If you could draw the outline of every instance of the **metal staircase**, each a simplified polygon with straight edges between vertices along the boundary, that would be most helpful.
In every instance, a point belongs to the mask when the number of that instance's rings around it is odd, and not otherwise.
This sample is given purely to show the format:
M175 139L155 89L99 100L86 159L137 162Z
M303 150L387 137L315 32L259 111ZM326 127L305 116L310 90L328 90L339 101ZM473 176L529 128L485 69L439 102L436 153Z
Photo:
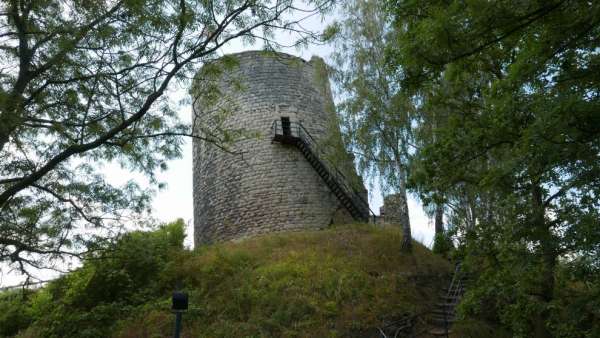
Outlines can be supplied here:
M430 309L420 313L412 315L408 314L402 316L398 319L378 329L381 338L395 337L416 338L449 338L451 334L451 328L456 319L456 307L460 302L469 282L468 276L462 271L460 262L456 264L451 283L441 297L441 302L437 304L434 309Z
M461 268L461 263L457 262L455 266L455 270L453 274L453 278L447 291L443 297L441 303L438 303L431 318L434 328L429 333L434 337L449 337L450 329L456 318L456 308L459 302L460 302L465 291L466 285L469 282Z
M282 117L281 120L275 120L272 125L272 141L275 142L292 145L298 148L307 160L356 221L368 222L370 213L374 215L369 208L368 203L349 183L348 179L338 170L338 168L325 158L324 154L316 141L300 123L296 122L291 122L287 117Z

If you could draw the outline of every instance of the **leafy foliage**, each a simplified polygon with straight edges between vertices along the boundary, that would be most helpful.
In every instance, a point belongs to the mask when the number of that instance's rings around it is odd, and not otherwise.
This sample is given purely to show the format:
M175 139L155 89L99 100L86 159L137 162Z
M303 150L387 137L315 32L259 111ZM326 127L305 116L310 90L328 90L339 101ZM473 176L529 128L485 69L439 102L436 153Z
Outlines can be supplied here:
M451 251L454 247L452 242L452 238L446 233L439 233L434 236L434 240L432 250L432 252L440 255L447 256L448 256Z
M87 258L83 267L70 274L66 275L37 291L17 297L8 302L0 302L0 306L14 306L17 298L20 304L0 318L0 327L4 329L3 335L11 336L28 327L31 323L35 322L34 328L28 331L29 335L49 337L108 337L116 322L144 303L148 298L163 294L165 290L156 277L162 271L175 254L183 250L184 229L185 225L181 219L173 223L161 226L158 230L151 232L132 232L120 239L115 250ZM10 294L3 297L9 298Z
M27 328L33 321L32 310L27 302L23 301L30 296L29 290L17 290L15 291L7 291L0 294L0 336L13 336L21 330Z
M400 77L399 84L405 93L414 97L421 118L419 127L436 136L428 138L418 134L424 145L415 156L412 183L422 191L432 193L443 191L446 200L454 205L452 219L459 235L466 264L478 278L464 311L482 311L503 323L517 337L591 337L598 334L597 312L590 307L597 303L598 262L600 258L600 219L598 197L600 193L600 136L598 50L600 31L600 7L596 2L546 1L449 1L390 1L386 9L395 16L396 41L387 45L387 62ZM582 301L578 309L572 308L574 298Z
M172 315L170 311L170 292L180 285L190 296L190 309L184 316L184 335L198 337L265 336L342 336L355 333L371 335L386 321L406 313L418 313L432 306L436 300L439 283L447 278L450 268L448 263L416 243L412 255L398 255L402 235L395 229L382 229L361 225L334 227L326 231L278 234L251 239L238 243L226 243L204 247L192 252L181 248L182 224L177 222L150 233L136 232L123 239L114 254L88 260L82 268L30 295L19 311L27 314L19 337L128 337L144 335L167 336L172 333ZM0 307L14 304L0 302Z
M359 169L373 177L379 177L381 189L385 192L394 192L397 197L400 218L400 222L404 230L404 249L410 250L411 240L411 231L407 200L407 182L409 163L413 149L411 149L413 114L410 103L397 85L399 81L394 73L388 71L384 58L385 46L393 41L394 30L390 28L392 17L384 12L381 1L361 0L345 1L342 10L342 19L327 30L335 39L331 40L336 49L332 56L336 70L333 77L338 87L338 109L342 118L346 139L358 162Z
M167 169L167 161L180 156L184 136L198 138L225 148L231 140L231 134L208 134L180 120L175 105L164 93L172 93L175 85L189 86L191 77L200 66L218 57L223 46L237 39L249 44L263 40L266 49L280 46L272 39L277 31L289 31L297 40L293 44L302 45L321 38L318 33L304 30L293 14L302 11L303 15L324 13L330 8L331 0L282 1L210 0L106 0L98 1L76 0L10 0L0 4L0 57L1 61L0 82L0 261L24 273L40 268L52 267L61 259L77 256L118 235L124 222L132 222L147 214L152 191L129 181L120 186L113 185L104 177L102 165L118 164L126 170L138 172L149 179L153 189L157 184L155 171Z

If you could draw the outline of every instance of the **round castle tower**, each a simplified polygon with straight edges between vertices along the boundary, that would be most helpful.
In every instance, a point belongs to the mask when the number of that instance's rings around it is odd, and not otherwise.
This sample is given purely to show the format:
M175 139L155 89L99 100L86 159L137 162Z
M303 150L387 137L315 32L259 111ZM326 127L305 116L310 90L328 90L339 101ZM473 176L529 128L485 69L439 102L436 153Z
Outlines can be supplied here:
M204 67L197 76L194 91L194 134L205 137L222 134L225 129L237 138L226 152L210 143L194 139L193 152L194 239L196 245L217 241L235 239L258 234L285 230L318 229L337 222L345 222L362 217L366 211L363 203L358 214L355 207L366 200L366 192L349 156L339 156L342 143L324 62L316 56L308 62L288 54L253 51L224 57Z

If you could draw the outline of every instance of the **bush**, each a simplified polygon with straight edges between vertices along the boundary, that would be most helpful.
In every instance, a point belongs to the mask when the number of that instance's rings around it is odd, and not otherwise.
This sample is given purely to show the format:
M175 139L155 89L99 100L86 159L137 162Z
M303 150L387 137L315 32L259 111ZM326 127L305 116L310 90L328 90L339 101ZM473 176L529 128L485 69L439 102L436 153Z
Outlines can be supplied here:
M21 330L29 326L33 321L33 317L30 308L30 304L28 299L32 292L28 290L14 290L0 293L0 336L14 336Z
M5 336L14 335L35 321L36 322L24 336L62 337L109 337L117 322L122 318L129 315L152 298L163 294L163 287L157 278L173 256L183 249L184 225L182 219L172 223L161 226L155 231L149 232L136 231L124 235L112 249L89 257L84 261L83 267L50 283L47 287L35 293L27 304L15 306L16 302L0 301L0 311L5 307L10 307L11 311L4 311L0 318L1 333ZM11 325L4 325L3 319Z
M452 238L445 232L434 235L434 244L432 249L433 253L444 256L444 257L448 257L451 251L454 247L452 242Z
M270 336L344 336L377 331L377 327L403 314L421 312L436 304L440 278L449 276L450 268L447 262L415 242L412 255L400 254L401 236L399 229L379 229L364 225L358 226L333 227L329 230L274 234L233 243L224 243L201 247L193 251L183 250L183 223L177 222L153 232L134 232L120 240L115 250L88 259L82 268L52 283L32 296L24 312L30 318L9 334L22 330L20 337L163 337L172 333L173 317L170 311L170 293L178 283L189 294L190 308L184 317L183 335L193 337Z

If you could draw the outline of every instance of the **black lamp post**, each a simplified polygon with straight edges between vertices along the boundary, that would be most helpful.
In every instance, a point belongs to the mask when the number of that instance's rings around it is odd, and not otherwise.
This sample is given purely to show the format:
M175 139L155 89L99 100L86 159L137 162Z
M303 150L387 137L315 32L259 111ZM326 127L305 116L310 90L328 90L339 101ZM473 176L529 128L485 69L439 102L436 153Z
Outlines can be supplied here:
M184 312L188 309L188 295L183 292L177 292L177 291L173 293L172 300L172 310L176 316L175 327L174 338L180 338L182 314Z

